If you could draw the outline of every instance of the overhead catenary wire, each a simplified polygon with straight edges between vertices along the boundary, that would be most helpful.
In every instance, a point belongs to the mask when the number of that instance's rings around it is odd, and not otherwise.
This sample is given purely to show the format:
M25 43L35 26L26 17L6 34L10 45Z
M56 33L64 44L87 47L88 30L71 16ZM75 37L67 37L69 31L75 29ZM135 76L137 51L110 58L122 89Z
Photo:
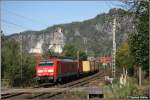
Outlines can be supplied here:
M17 16L18 17L22 19L24 19L35 24L36 26L37 24L40 25L48 27L48 25L44 23L38 22L37 20L30 18L26 16L24 16L22 15L9 10L5 9L5 13L6 13ZM5 24L10 24L14 26L16 26L23 29L28 30L32 30L32 29L22 25L19 25L17 24L3 19L2 22L7 23ZM44 37L43 36L43 38L44 38Z
M19 33L20 35L19 34L20 47L20 78L22 82L23 77L23 73L22 66L23 68L22 64L23 65L22 61L23 55L22 56L23 52L23 48L22 44L23 46L22 37L23 39L21 32ZM2 22L6 23L7 24L8 24L19 27L20 28L22 28L28 30L30 29L24 26L20 25L19 25L15 23L2 19Z
M9 10L4 10L7 12L12 15L14 15L21 18L29 21L35 24L39 24L43 26L43 25L48 27L49 25L45 23L42 22L42 23L37 20L30 18L26 16L24 16L22 15Z
M8 24L15 26L16 26L23 29L30 30L30 28L24 26L11 22L7 20L1 19L2 22Z
M9 10L5 9L5 13L7 13L13 15L22 19L24 19L35 24L36 26L37 24L40 25L48 27L50 25L48 25L44 23L42 23L34 19L30 18L26 16L24 16L22 15ZM26 30L32 30L30 28L22 26L23 25L19 25L12 22L6 21L4 20L5 23L9 24L22 28ZM43 39L44 41L44 32L42 37Z

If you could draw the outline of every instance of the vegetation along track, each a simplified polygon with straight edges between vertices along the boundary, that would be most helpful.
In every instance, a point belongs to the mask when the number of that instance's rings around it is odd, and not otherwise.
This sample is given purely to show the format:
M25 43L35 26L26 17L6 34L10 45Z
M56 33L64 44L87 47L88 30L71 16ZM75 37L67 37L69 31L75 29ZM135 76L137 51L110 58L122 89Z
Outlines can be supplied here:
M46 92L48 91L43 92L39 92L35 94L35 93L31 91L32 92L24 92L11 94L7 96L8 95L2 95L2 99L13 98L15 99L19 96L22 97L21 100L22 99L29 99L42 98L46 98L44 99L49 98L51 98L57 95L59 95L63 93L64 93L72 88L80 86L83 86L89 83L94 80L101 78L104 76L104 72L101 71L97 73L88 77L83 78L75 81L71 82L61 85L57 86L58 87L52 90L53 92L50 91ZM26 95L23 97L21 95Z

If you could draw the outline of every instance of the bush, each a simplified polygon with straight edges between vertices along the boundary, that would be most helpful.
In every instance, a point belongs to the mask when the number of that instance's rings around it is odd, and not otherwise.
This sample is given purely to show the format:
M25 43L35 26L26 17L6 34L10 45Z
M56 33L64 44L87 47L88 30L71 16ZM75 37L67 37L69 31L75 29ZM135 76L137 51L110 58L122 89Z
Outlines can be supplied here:
M119 81L114 83L112 87L111 85L108 86L111 91L112 91L112 96L113 94L112 98L116 98L121 99L121 98L125 99L126 97L126 99L130 96L147 96L148 93L149 92L144 89L139 88L138 83L137 85L138 81L134 78L129 77L128 80L127 84L124 86L121 87L123 88L120 88Z
M10 81L10 85L13 86L20 86L27 85L32 82L32 80L35 74L35 60L33 55L26 53L20 51L20 47L18 43L14 40L8 40L4 38L2 40L2 46L1 50L2 54L2 67L1 65L2 71L2 79L9 79ZM22 69L22 79L21 76L21 67Z

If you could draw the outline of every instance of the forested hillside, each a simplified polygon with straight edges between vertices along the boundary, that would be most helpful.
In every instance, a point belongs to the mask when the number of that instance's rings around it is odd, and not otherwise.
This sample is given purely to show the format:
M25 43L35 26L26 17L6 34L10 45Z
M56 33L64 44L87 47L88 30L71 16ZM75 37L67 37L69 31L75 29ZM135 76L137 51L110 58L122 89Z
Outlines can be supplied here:
M48 46L51 42L52 38L52 35L51 34L57 29L55 28L61 27L62 29L62 31L65 37L65 44L67 44L69 43L73 45L78 48L85 52L86 48L89 55L97 54L95 55L106 54L110 54L112 49L112 24L114 16L112 15L116 14L117 18L117 23L116 28L117 26L116 33L116 37L117 47L123 41L127 39L127 33L128 33L132 32L133 28L133 18L131 14L126 14L129 13L121 9L112 9L107 13L103 13L99 14L95 17L91 19L80 22L75 22L64 24L55 25L47 28L40 31L29 31L21 32L22 36L22 41L21 43L20 34L18 33L8 36L11 40L13 38L18 41L19 41L19 43L23 45L23 50L27 52L29 52L31 48L35 48L35 46L42 38L44 41L42 48L44 51L48 50Z

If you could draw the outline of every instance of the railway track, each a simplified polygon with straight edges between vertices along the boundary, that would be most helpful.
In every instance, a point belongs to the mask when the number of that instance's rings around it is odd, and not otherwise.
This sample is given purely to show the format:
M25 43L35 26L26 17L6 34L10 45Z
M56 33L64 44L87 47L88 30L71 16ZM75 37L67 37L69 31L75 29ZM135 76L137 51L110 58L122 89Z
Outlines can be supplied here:
M41 91L43 92L37 91L36 92L30 91L26 92L22 91L24 92L12 93L2 94L2 97L0 98L5 99L10 99L8 98L16 99L20 98L21 99L36 99L41 98L39 99L45 98L43 99L51 98L66 92L71 89L79 86L83 86L89 83L94 80L102 78L104 76L104 72L102 71L100 72L99 72L93 75L86 77L80 79L75 81L60 85L56 86L58 87L53 89L54 90L48 91ZM37 87L37 90L40 86L36 87L33 88L35 91ZM49 84L44 84L47 85ZM52 91L54 92L51 92Z
M24 99L33 99L37 98L44 99L51 98L57 95L59 95L66 92L72 88L80 86L83 86L91 81L96 79L99 78L100 74L103 74L99 72L99 73L96 74L85 78L81 80L77 80L77 81L66 84L59 86L59 87L57 90L60 92L46 93L42 93L38 95L32 97L26 98ZM61 89L60 88L65 88L63 89L59 90Z
M37 88L44 87L49 87L57 85L54 83L44 83L42 84L41 84L33 86L33 88Z

